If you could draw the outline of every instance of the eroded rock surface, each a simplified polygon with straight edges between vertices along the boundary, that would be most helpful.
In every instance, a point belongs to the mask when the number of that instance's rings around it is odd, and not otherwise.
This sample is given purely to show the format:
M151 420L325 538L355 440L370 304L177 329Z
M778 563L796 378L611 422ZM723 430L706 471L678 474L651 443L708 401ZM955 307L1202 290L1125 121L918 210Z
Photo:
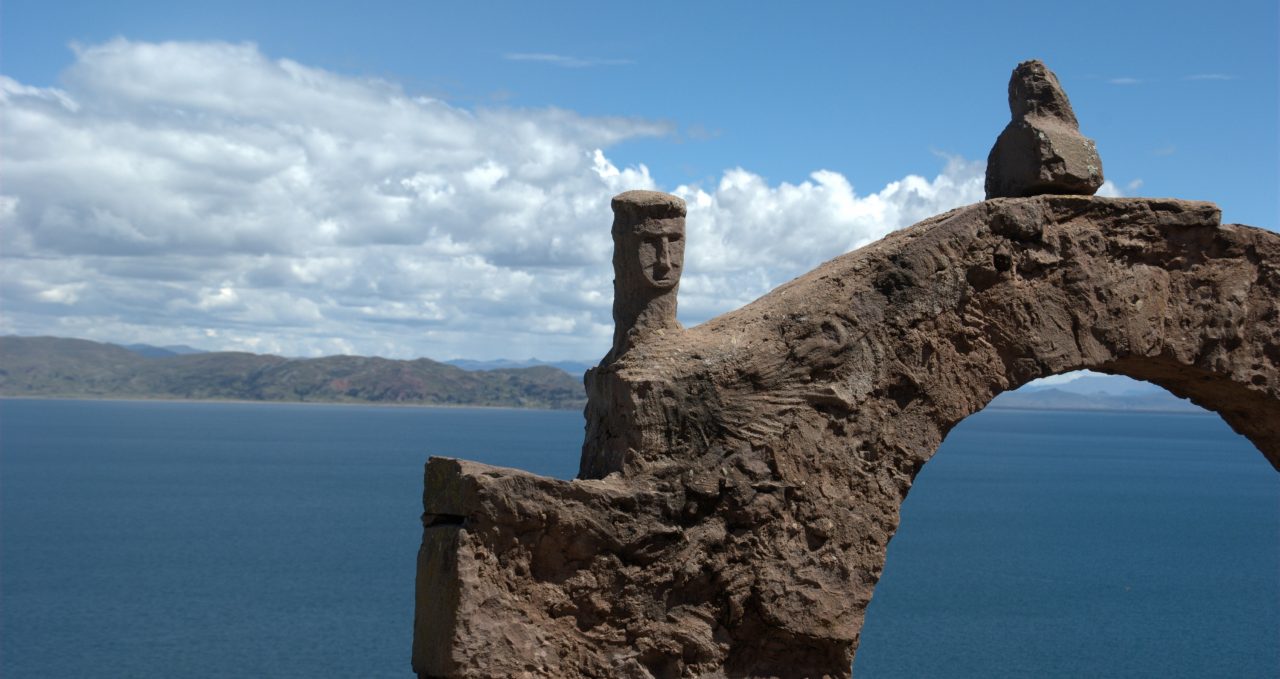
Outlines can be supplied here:
M1000 393L1039 377L1085 368L1149 380L1218 413L1280 469L1280 234L1221 222L1214 204L1187 201L1047 195L991 200L942 214L829 262L751 304L693 328L648 334L594 370L580 480L561 481L454 460L434 458L427 467L423 545L419 558L414 668L422 677L848 677L866 610L912 481L952 427Z
M988 157L985 189L987 198L1008 197L1026 197L1045 194L1066 194L1093 195L1104 182L1101 161L1094 142L1080 134L1078 122L1067 97L1053 72L1037 59L1020 63L1013 72L1009 85L1009 103L1012 119L999 136Z

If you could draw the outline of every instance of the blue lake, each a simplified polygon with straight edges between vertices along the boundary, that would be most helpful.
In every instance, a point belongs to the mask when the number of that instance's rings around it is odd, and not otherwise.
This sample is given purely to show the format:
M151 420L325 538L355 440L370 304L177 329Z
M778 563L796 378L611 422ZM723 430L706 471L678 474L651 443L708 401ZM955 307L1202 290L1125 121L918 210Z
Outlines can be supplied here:
M407 677L409 670L415 557L420 530L422 464L430 454L458 456L568 478L576 472L583 420L577 412L149 402L2 400L0 404L0 675L7 677ZM922 472L903 510L903 521L868 615L854 674L859 677L1280 677L1280 477L1253 447L1214 416L987 411L962 422Z

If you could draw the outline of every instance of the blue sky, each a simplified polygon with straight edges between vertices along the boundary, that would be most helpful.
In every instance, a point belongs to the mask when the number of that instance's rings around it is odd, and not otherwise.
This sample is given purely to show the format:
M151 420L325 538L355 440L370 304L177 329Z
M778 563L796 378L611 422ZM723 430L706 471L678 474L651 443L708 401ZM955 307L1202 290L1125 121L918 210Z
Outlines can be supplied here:
M0 8L0 73L7 78L0 141L2 331L308 355L347 352L396 356L596 358L609 337L608 194L638 186L677 192L691 202L689 249L681 317L692 324L737 306L826 259L938 211L981 198L981 165L1008 116L1005 92L1009 72L1020 59L1042 58L1065 84L1085 133L1097 141L1112 194L1169 196L1216 201L1229 221L1277 227L1277 3L1074 3L1058 9L1032 3L853 4L650 3L642 8L598 3L78 3L6 1Z

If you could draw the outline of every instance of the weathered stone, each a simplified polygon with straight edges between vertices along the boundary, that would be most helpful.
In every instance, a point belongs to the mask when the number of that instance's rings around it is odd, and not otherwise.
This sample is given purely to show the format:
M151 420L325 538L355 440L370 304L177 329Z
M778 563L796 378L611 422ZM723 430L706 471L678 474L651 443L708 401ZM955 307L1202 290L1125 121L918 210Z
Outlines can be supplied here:
M615 216L612 228L614 247L615 292L613 311L615 326L614 344L610 357L621 355L635 341L653 333L682 328L676 318L679 281L683 268L683 259L686 209L684 201L676 196L652 191L628 191L613 198L611 203Z
M653 191L629 191L615 197L611 202L615 215L612 230L614 244L613 263L615 272L613 313L615 324L613 347L598 366L587 371L584 380L589 400L585 415L589 438L609 436L599 431L608 429L612 410L626 405L607 402L614 376L612 366L635 342L681 330L677 317L677 297L683 262L686 206L683 200L675 196ZM585 456L581 463L603 465L598 468L580 467L580 476L587 478L602 476L603 469L616 467L621 461L604 462L601 455L588 460ZM622 455L623 446L615 446L610 450Z
M1093 141L1080 134L1077 120L1067 97L1054 74L1038 59L1020 63L1014 70L1009 85L1009 103L1012 119L998 138L988 157L986 180L986 198L1023 197L1046 194L1066 194L1093 195L1103 183L1102 164Z
M1084 368L1149 380L1218 413L1280 469L1280 233L1222 223L1214 204L1173 200L1042 196L991 200L937 216L825 264L741 309L689 329L645 334L596 370L580 480L561 481L464 462L434 459L428 464L413 666L422 677L848 677L864 616L911 483L951 428L1001 393L1041 377Z

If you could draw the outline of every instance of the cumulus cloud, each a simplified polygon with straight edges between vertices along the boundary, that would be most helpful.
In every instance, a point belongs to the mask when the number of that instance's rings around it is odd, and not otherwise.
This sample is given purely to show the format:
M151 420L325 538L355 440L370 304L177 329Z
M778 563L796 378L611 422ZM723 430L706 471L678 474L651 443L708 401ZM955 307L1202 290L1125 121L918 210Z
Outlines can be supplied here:
M1105 180L1096 192L1096 195L1106 197L1122 197L1131 196L1137 193L1145 183L1141 178L1137 178L1126 183L1123 189L1117 185L1110 179Z
M666 188L689 201L689 249L681 300L684 322L695 323L738 306L818 263L932 214L982 198L982 166L952 158L933 180L912 175L862 195L839 173L818 169L804 182L772 184L750 169L730 168L714 185L665 187L644 166L618 167L607 151L623 140L674 133L667 124L627 117L589 117L559 109L465 108L408 93L394 83L350 77L263 55L254 45L217 43L141 43L119 40L79 49L59 88L32 87L0 75L0 256L3 260L1 333L57 335L305 355L347 352L388 356L593 358L603 354L611 335L610 196L632 188Z
M784 183L772 187L760 176L740 168L727 171L711 191L682 185L673 191L689 205L689 246L686 252L686 270L681 289L681 305L692 321L700 321L742 305L828 259L871 242L898 228L904 227L955 206L983 200L984 165L952 157L943 172L932 180L913 175L891 183L880 191L860 197L842 174L825 170L814 171L808 180L796 185Z

